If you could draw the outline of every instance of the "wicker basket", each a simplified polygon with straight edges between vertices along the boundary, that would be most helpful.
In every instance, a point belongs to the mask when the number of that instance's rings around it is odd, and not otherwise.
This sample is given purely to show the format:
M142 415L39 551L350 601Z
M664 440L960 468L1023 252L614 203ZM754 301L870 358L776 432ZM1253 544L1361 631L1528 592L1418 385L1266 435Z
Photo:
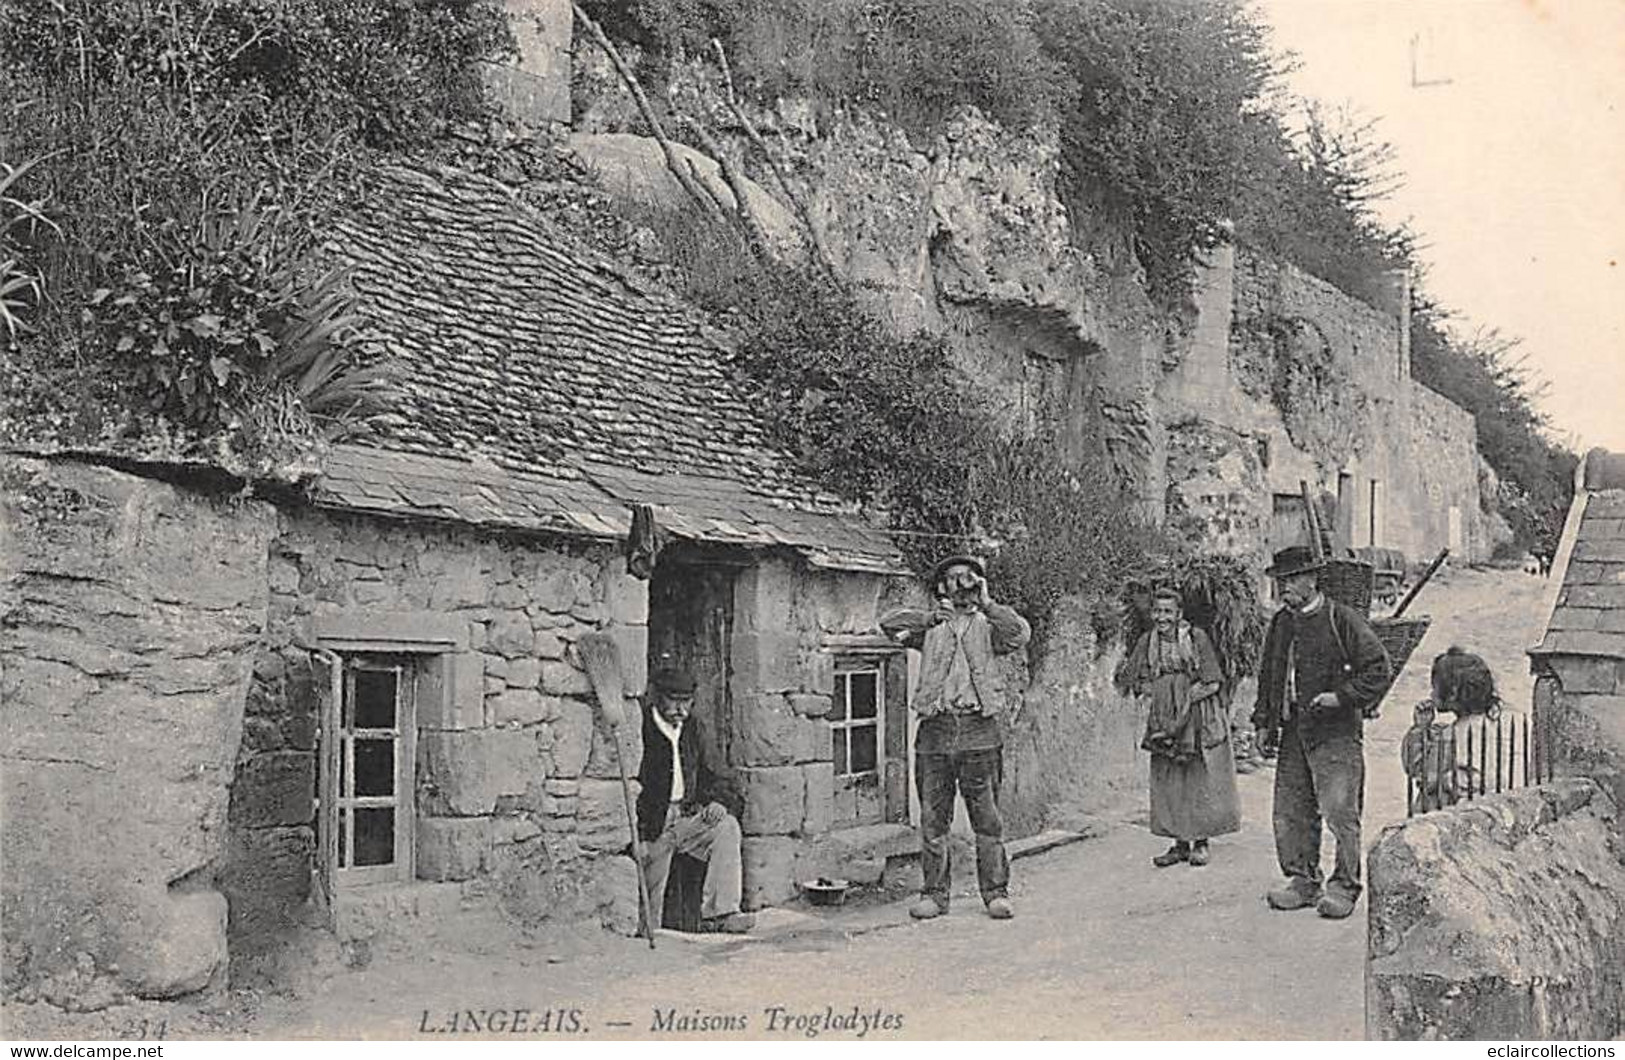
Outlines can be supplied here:
M1409 618L1372 620L1371 627L1387 652L1392 664L1390 688L1424 637L1431 623L1430 616L1423 615ZM1383 695L1367 714L1374 717L1377 708L1389 689L1384 689Z
M1356 610L1363 616L1369 616L1374 589L1375 571L1372 564L1354 559L1339 558L1328 560L1320 573L1318 580L1320 591L1326 596Z

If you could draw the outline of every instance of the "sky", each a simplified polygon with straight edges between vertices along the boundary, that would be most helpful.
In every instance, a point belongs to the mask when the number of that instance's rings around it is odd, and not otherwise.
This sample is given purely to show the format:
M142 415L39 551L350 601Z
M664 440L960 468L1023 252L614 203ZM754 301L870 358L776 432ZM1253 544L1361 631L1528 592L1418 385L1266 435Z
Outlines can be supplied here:
M1522 338L1529 365L1550 387L1542 406L1558 439L1583 448L1600 445L1625 453L1625 0L1257 0L1257 10L1273 27L1276 47L1297 53L1300 65L1288 85L1293 92L1379 120L1378 135L1392 143L1405 184L1382 211L1391 222L1408 220L1424 239L1428 292L1460 315L1462 328L1493 327Z

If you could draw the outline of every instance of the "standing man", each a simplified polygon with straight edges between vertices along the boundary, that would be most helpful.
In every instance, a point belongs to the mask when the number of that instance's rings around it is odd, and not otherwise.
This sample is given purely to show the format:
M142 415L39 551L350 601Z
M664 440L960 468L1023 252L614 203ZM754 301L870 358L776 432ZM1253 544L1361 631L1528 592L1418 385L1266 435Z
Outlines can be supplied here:
M673 856L680 853L704 862L700 929L707 932L746 933L754 924L754 916L741 911L742 891L741 831L736 812L738 801L724 779L707 768L702 760L700 734L689 721L697 683L687 671L662 669L650 677L651 704L645 711L643 730L643 757L639 773L638 828L645 845L643 866L651 906L650 915L658 924Z
M930 919L949 911L951 872L949 837L956 790L963 797L975 837L979 888L990 917L1009 920L1014 914L1008 895L1009 869L997 799L1002 777L1003 730L1008 712L995 658L1023 648L1030 638L1030 625L1013 609L990 599L983 562L970 556L953 556L937 564L931 581L938 602L932 612L901 608L881 617L881 628L900 642L923 652L912 708L920 718L916 736L916 777L922 817L923 895L909 911L914 918Z
M1364 776L1362 733L1364 712L1378 701L1390 683L1391 664L1385 650L1366 620L1351 608L1326 598L1318 588L1318 572L1323 566L1307 547L1291 547L1277 553L1266 574L1275 579L1283 605L1272 620L1265 640L1253 726L1261 733L1279 734L1272 818L1278 859L1287 881L1266 896L1273 909L1290 910L1315 906L1321 916L1338 920L1349 916L1361 892L1361 822ZM1323 818L1336 840L1334 873L1323 889L1320 861Z

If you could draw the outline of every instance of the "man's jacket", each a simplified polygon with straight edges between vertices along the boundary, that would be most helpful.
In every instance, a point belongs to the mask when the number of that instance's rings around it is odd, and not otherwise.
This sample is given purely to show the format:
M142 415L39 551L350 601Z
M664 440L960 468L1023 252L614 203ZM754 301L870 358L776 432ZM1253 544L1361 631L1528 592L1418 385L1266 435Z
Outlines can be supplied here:
M1314 614L1305 616L1284 607L1273 617L1266 635L1259 675L1258 698L1251 720L1258 731L1280 728L1285 717L1295 721L1301 742L1312 747L1336 736L1360 737L1364 711L1377 703L1391 683L1392 669L1388 654L1366 620L1349 607L1328 598ZM1296 682L1294 703L1286 704L1289 658L1296 657L1303 680ZM1309 704L1318 694L1329 691L1337 695L1336 707L1315 708ZM1305 648L1319 646L1322 650L1309 654ZM1297 639L1292 635L1295 627L1303 632Z
M652 841L660 835L665 826L673 785L672 743L653 721L654 706L648 704L643 711L643 757L638 777L641 787L637 802L639 836L646 841ZM678 739L682 762L685 796L681 804L684 812L692 812L713 801L722 805L737 818L742 813L742 803L737 790L726 778L712 772L703 762L702 741L694 720L691 716L684 724Z
M1016 651L1027 644L1032 634L1028 622L1010 606L994 603L984 611L974 612L962 638L957 636L944 611L930 612L909 608L895 610L880 618L881 629L908 647L918 648L922 653L919 679L911 709L923 717L946 711L950 707L943 699L950 667L962 645L981 715L997 717L1005 713L1006 701L995 657Z

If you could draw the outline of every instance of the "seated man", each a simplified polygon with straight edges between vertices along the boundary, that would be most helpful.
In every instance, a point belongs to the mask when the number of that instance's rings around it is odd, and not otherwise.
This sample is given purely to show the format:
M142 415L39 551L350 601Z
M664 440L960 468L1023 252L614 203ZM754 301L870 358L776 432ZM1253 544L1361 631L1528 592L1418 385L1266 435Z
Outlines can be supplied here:
M638 816L639 834L645 844L644 869L653 916L658 921L673 856L680 853L706 863L701 911L701 931L747 933L754 924L754 916L742 912L741 830L736 815L724 804L736 801L725 781L705 767L698 732L688 722L697 688L691 675L678 670L662 670L650 677L650 704L645 708Z

